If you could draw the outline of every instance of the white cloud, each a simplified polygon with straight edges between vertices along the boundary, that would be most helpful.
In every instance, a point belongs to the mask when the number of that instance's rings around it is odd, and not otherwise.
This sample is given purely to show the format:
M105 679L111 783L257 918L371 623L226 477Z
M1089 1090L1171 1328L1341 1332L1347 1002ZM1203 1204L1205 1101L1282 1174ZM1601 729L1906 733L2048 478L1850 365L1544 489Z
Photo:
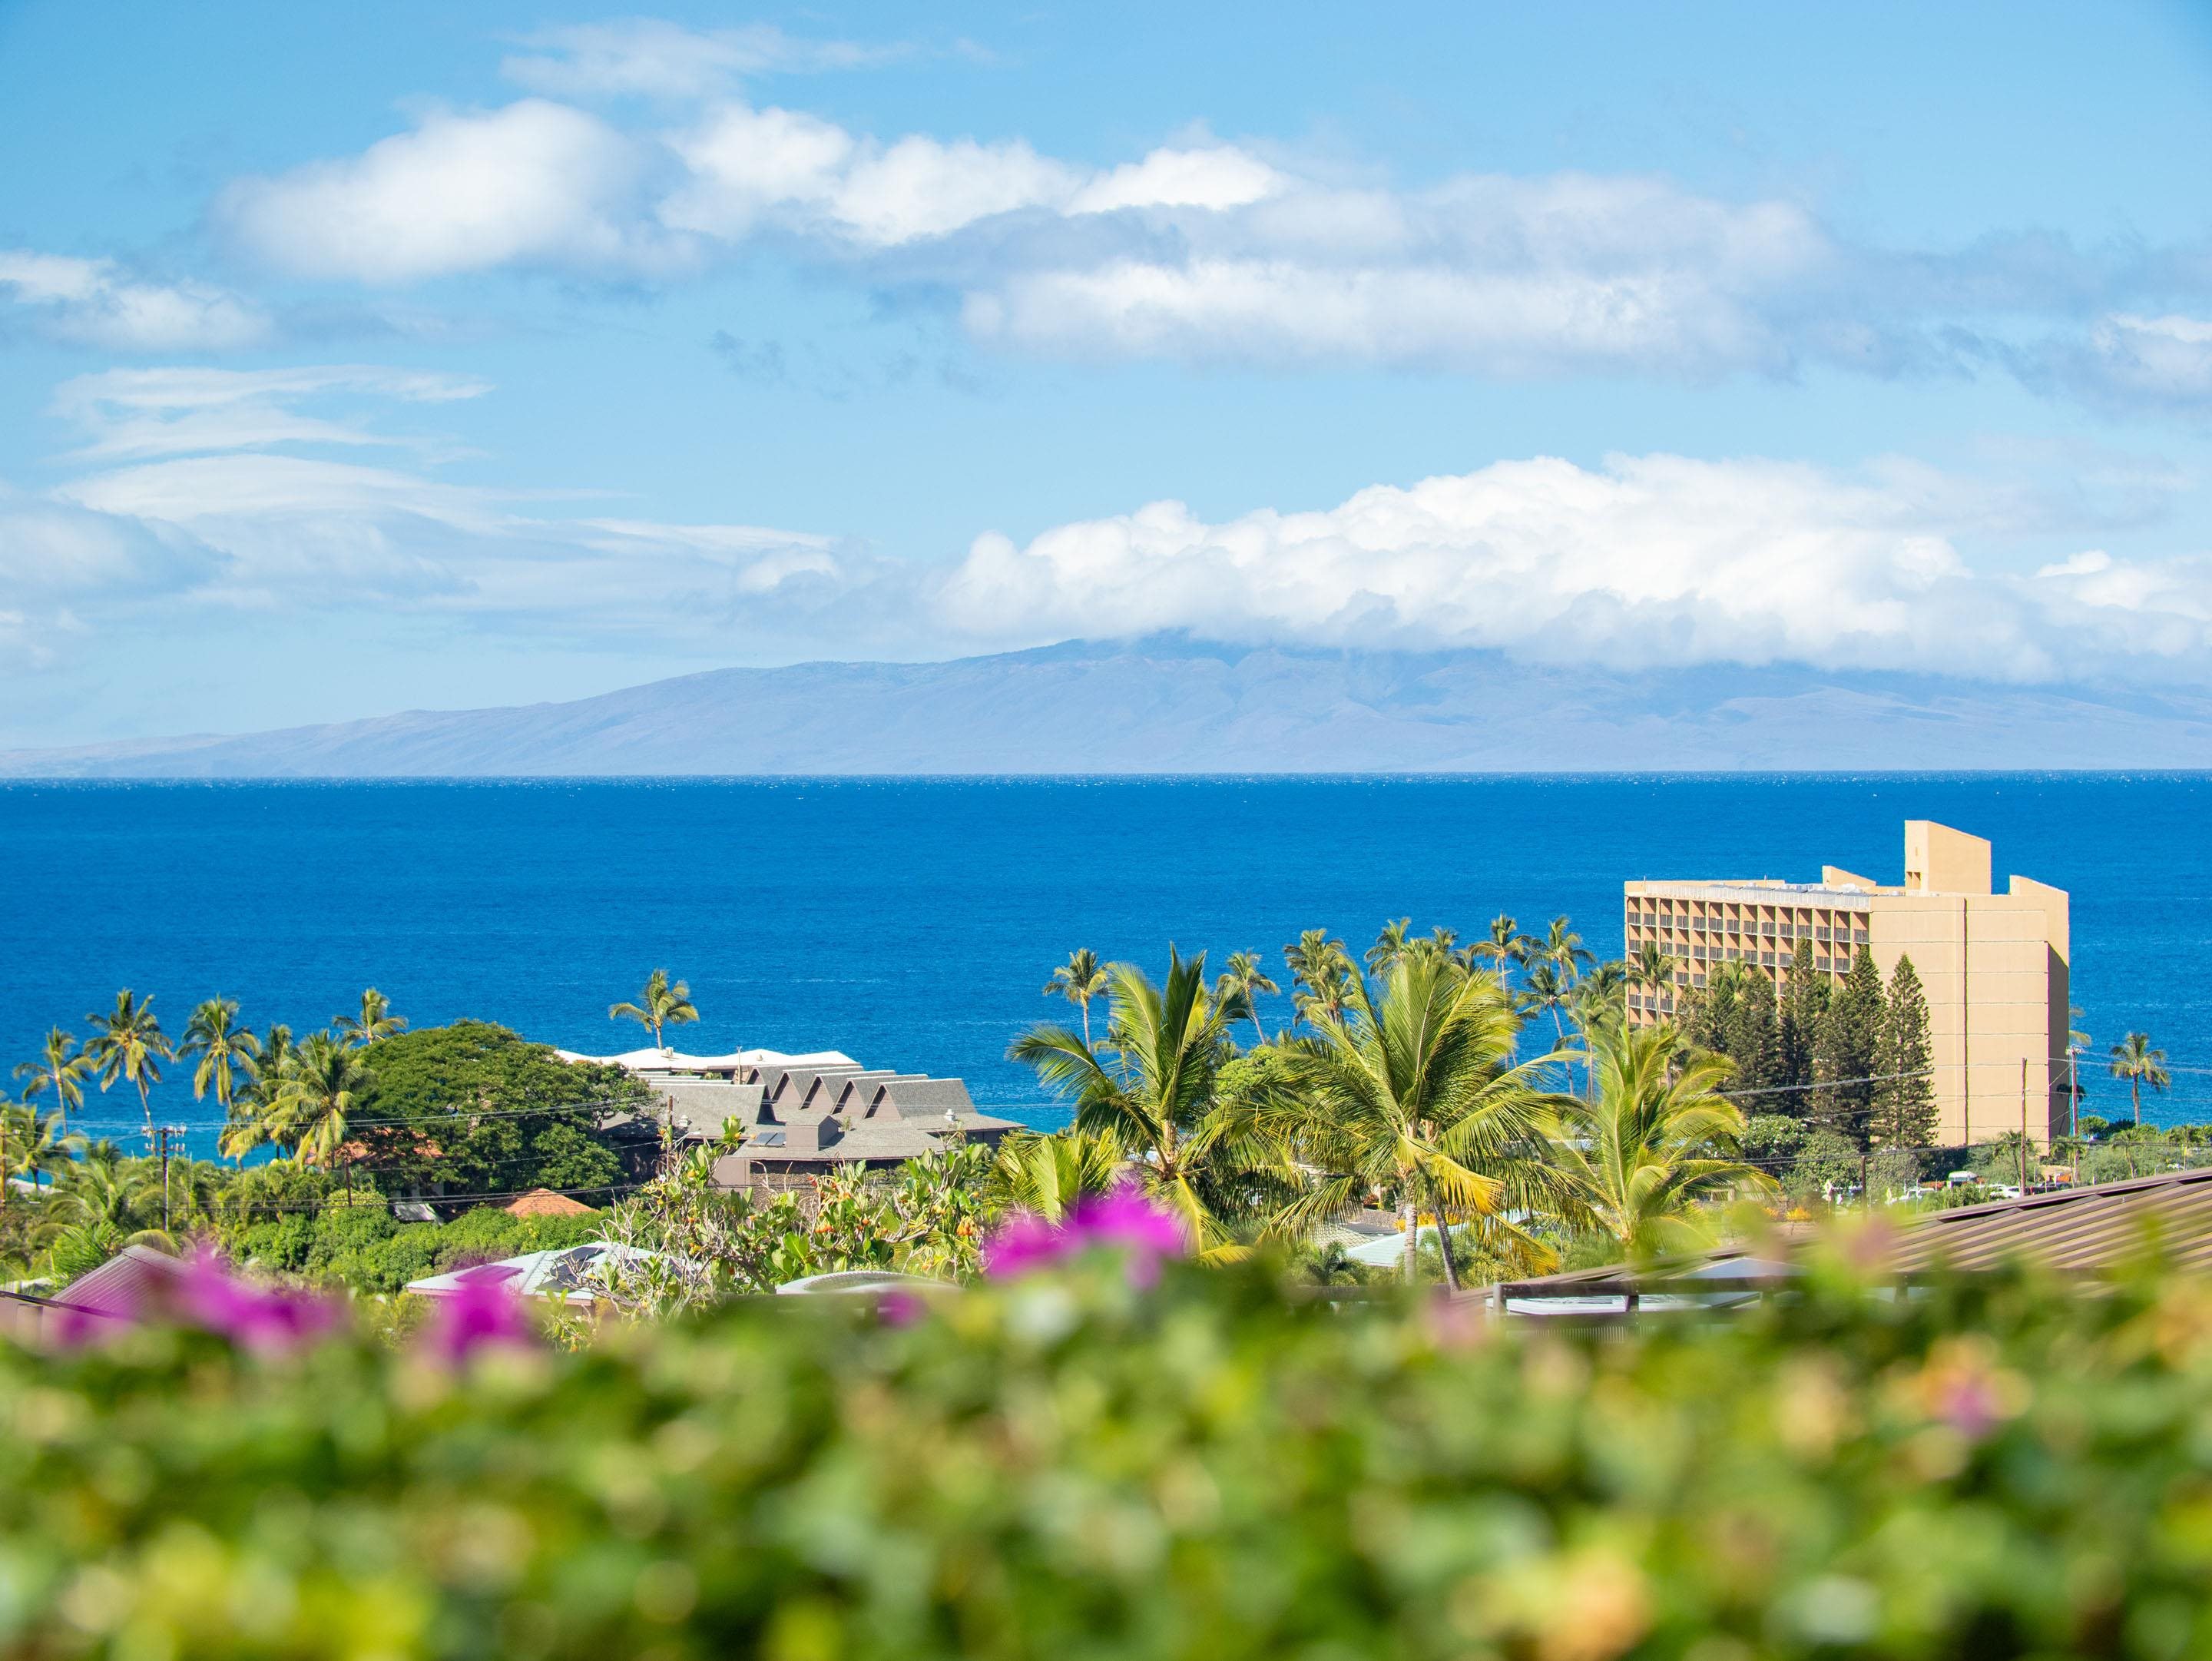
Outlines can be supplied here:
M411 445L420 441L379 435L356 420L335 419L304 412L296 406L306 399L350 394L408 402L437 404L478 397L489 390L489 383L468 376L356 365L248 371L171 368L110 371L72 379L56 390L52 411L83 432L88 441L74 459L105 459L270 447L282 444Z
M230 185L216 203L216 217L244 246L275 265L298 275L394 284L505 265L620 272L666 265L677 253L640 213L652 150L591 115L562 105L532 98L488 113L434 113L413 131L382 140L354 160L315 164L275 178L247 178Z
M2027 578L1972 569L1957 538L2012 512L2012 496L1911 467L1852 478L1794 463L1619 456L1595 471L1552 458L1498 463L1468 474L1366 490L1325 512L1260 512L1212 525L1175 502L1054 528L1020 547L999 535L981 537L939 593L944 617L969 636L1028 644L1078 635L1118 636L1181 630L1214 638L1421 648L1492 647L1529 658L1635 667L1728 662L1976 675L2021 682L2056 679L2104 666L2100 652L2130 654L2136 672L2196 681L2212 672L2212 563L2191 558L2150 564L2078 558Z
M641 95L665 99L699 99L717 93L740 77L764 73L860 69L910 56L912 48L902 44L875 45L846 40L795 40L771 24L702 32L656 19L635 18L609 23L549 28L532 34L521 44L537 50L503 60L501 75L538 92L565 96Z
M19 251L0 252L0 295L33 311L51 334L64 340L124 352L228 350L259 344L271 333L268 317L249 301L220 289L196 283L165 284L131 277L112 259L88 259Z
M0 491L0 593L35 604L25 627L50 628L63 606L100 616L135 611L154 595L166 597L165 628L188 627L193 606L302 614L374 603L394 618L418 614L511 634L560 635L592 644L644 636L674 650L722 648L733 627L813 616L872 569L830 538L742 524L662 524L645 518L568 515L564 505L605 496L584 490L520 491L443 481L417 465L367 465L343 454L365 443L420 447L319 412L338 402L428 405L479 396L489 389L470 379L365 366L320 366L264 373L167 368L81 377L58 389L54 407L92 437L79 459L131 464L97 466L40 496Z

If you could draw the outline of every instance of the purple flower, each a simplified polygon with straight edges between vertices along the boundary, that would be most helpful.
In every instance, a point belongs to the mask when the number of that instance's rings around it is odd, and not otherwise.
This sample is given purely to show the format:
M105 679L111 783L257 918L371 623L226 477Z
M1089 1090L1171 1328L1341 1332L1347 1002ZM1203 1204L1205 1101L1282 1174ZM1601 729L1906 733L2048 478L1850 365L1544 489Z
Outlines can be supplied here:
M497 1279L471 1281L465 1277L459 1289L437 1299L423 1337L431 1352L447 1365L459 1366L485 1346L526 1347L534 1344L537 1335L517 1296Z
M177 1317L185 1323L222 1335L243 1348L267 1353L288 1352L310 1344L338 1324L341 1312L336 1302L314 1293L258 1285L231 1275L218 1254L204 1249L190 1256L175 1282L173 1305Z
M1127 1254L1131 1282L1146 1287L1157 1282L1162 1258L1187 1255L1189 1243L1181 1220L1154 1203L1133 1185L1123 1184L1108 1195L1084 1199L1057 1226L1033 1214L1021 1213L1010 1219L983 1250L986 1273L1000 1279L1095 1249L1120 1250Z

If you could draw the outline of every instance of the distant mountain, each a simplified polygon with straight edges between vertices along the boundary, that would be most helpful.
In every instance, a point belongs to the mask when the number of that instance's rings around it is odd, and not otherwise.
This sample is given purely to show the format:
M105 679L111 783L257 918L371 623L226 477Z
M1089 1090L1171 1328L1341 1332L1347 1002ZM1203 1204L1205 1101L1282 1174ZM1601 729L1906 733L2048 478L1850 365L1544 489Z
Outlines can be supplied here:
M463 711L423 712L237 736L199 736L0 754L0 777L332 777L819 774L955 774L2167 768L2212 767L2212 697L2002 685L1937 678L1735 666L1630 672L1527 666L1487 652L1423 654L1229 647L1158 638L1133 643L1079 643L939 663L824 663L697 673L573 702Z

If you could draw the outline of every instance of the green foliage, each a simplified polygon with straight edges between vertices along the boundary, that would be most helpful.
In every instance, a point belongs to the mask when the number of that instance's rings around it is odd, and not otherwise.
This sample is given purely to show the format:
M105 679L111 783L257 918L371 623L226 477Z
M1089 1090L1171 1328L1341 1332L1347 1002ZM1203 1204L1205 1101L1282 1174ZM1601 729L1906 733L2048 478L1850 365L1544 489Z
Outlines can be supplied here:
M412 1280L465 1266L597 1238L608 1222L605 1214L522 1219L494 1207L475 1208L444 1223L399 1222L382 1197L356 1189L350 1205L340 1188L308 1210L263 1210L248 1215L234 1209L216 1238L231 1258L257 1272L341 1286L365 1293L396 1293Z
M1812 1129L1798 1148L1785 1185L1794 1199L1805 1200L1820 1199L1830 1183L1841 1188L1857 1188L1862 1176L1862 1152L1855 1141L1827 1125Z
M1877 1147L1908 1148L1931 1147L1937 1127L1930 1012L1923 989L1909 956L1900 956L1893 973L1884 1009L1881 1038L1873 1073L1882 1080L1875 1086L1869 1140Z
M622 1162L597 1129L601 1109L610 1104L644 1105L651 1098L645 1084L617 1068L565 1063L547 1046L528 1042L505 1028L484 1022L461 1021L445 1026L385 1036L358 1052L371 1075L354 1106L351 1140L365 1151L358 1162L387 1193L427 1193L438 1183L454 1194L513 1193L540 1186L562 1190L609 1189L622 1180Z
M920 1322L887 1328L853 1308L765 1299L575 1354L496 1358L453 1378L366 1335L287 1363L254 1361L209 1338L159 1334L58 1358L0 1352L1 1645L21 1655L216 1657L830 1658L1452 1658L2101 1656L2144 1661L2212 1647L2212 1607L2203 1597L2203 1396L2212 1370L2212 1298L2197 1281L2140 1279L2103 1298L2009 1280L1893 1299L1821 1273L1797 1296L1728 1323L1583 1336L1524 1329L1470 1343L1458 1322L1395 1303L1286 1304L1259 1273L1178 1271L1147 1296L1106 1268L951 1299Z
M1832 994L1815 1043L1816 1116L1824 1126L1850 1141L1855 1147L1865 1147L1875 1102L1875 1086L1867 1081L1877 1073L1883 1042L1886 1006L1882 983L1868 947L1859 947L1847 977Z

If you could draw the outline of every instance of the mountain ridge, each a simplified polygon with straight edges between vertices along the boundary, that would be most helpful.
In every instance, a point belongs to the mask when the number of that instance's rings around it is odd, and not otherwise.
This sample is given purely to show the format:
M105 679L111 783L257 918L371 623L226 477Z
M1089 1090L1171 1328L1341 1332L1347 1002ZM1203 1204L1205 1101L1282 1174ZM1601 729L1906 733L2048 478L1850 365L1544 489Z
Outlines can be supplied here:
M776 668L704 670L584 698L462 710L421 710L241 734L198 734L0 752L1 778L312 778L901 775L2008 770L2212 767L2212 696L2004 684L1917 675L1825 672L1798 666L1618 671L1524 663L1486 651L1415 653L1224 645L1165 636L1132 642L1068 642L1025 651L928 663L819 660Z

